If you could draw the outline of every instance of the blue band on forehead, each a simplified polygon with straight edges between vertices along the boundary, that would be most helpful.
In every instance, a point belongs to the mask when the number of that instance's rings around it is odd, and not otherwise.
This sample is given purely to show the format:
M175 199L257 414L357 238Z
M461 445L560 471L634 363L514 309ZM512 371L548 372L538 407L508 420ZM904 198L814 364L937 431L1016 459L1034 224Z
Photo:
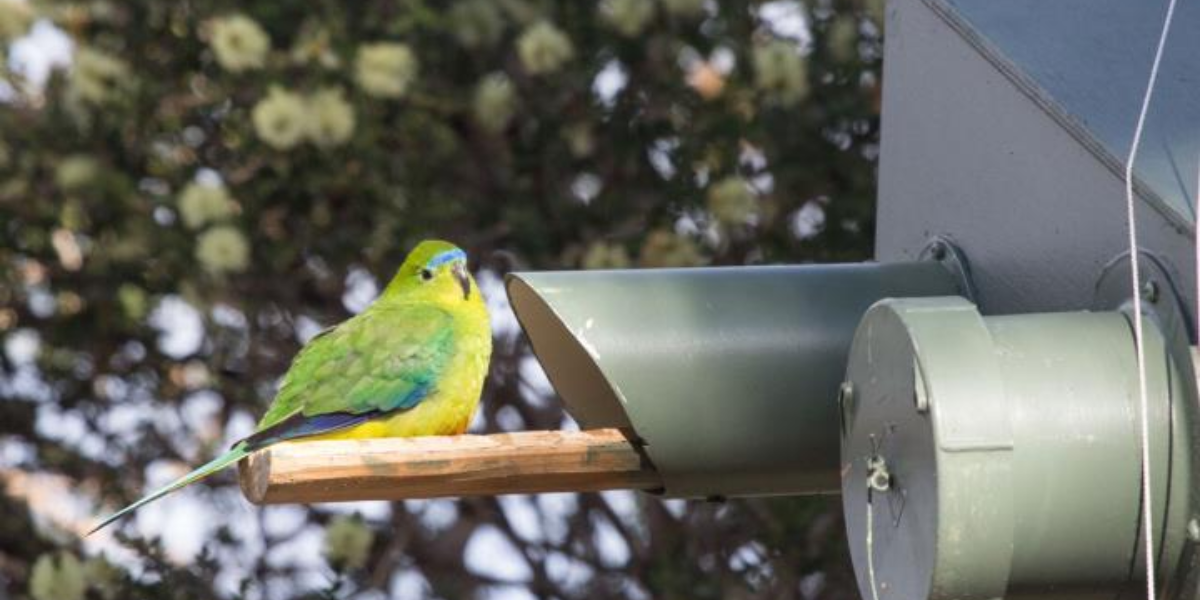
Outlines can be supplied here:
M442 252L436 255L427 262L426 267L429 268L435 268L446 263L461 259L461 260L466 261L467 257L463 250L455 248L455 249Z

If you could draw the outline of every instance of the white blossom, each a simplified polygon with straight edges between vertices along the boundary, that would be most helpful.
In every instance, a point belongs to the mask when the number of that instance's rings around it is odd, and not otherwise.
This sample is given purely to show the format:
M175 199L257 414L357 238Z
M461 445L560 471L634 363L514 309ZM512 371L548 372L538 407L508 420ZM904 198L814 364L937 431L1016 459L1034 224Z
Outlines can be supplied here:
M418 60L410 47L404 44L388 42L379 42L362 45L358 50L355 62L355 81L362 90L371 96L394 99L403 97L417 79L419 68Z
M570 39L563 31L546 21L541 21L526 29L517 41L517 50L522 64L527 72L534 75L548 74L560 70L574 55L574 48Z
M225 70L236 73L262 68L265 64L271 45L269 36L256 21L244 15L233 15L213 20L212 25L211 46L218 62Z
M297 94L278 87L272 87L267 97L259 101L252 110L252 120L256 134L263 142L276 149L287 150L302 142L307 131L306 118L307 105L304 98Z

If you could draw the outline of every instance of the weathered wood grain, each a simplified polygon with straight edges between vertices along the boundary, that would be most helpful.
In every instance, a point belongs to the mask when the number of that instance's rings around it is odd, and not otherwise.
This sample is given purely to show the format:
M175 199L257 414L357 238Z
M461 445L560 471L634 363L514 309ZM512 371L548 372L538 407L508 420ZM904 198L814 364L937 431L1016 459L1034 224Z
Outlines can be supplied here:
M260 450L239 463L239 478L244 495L254 504L301 503L373 500L393 500L458 496L619 489L654 489L662 486L661 479L618 429L604 429L578 432L540 431L485 435L333 441L300 441L283 443Z

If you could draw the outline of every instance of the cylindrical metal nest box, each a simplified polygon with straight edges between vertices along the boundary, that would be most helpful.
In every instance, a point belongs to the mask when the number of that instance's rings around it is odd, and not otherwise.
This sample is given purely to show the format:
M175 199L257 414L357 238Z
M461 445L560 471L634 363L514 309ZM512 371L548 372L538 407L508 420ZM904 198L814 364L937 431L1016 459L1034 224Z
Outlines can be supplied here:
M1144 578L1141 502L1140 402L1137 363L1129 314L1117 311L982 317L973 304L959 297L884 300L870 309L857 330L840 399L842 418L842 493L852 555L863 596L872 600L1034 598L1110 599L1132 597ZM1196 401L1187 349L1148 317L1144 318L1153 514L1159 580L1167 598L1194 598L1196 593L1194 562L1200 533L1192 471L1196 458Z
M853 332L865 309L882 297L966 294L954 269L964 266L947 246L930 260L904 263L738 268L520 273L509 276L507 287L514 310L548 376L572 416L587 428L618 427L625 431L661 475L666 496L701 497L837 492L838 488L838 418L836 398Z

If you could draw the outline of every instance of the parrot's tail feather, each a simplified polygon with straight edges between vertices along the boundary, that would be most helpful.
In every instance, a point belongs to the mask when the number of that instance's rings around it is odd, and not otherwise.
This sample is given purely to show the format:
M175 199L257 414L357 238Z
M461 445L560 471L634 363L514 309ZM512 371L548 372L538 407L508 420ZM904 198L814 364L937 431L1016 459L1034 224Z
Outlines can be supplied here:
M168 494L217 472L247 456L250 452L244 443L235 446L225 453L206 464L136 501L104 519L86 535L90 535L139 508Z

